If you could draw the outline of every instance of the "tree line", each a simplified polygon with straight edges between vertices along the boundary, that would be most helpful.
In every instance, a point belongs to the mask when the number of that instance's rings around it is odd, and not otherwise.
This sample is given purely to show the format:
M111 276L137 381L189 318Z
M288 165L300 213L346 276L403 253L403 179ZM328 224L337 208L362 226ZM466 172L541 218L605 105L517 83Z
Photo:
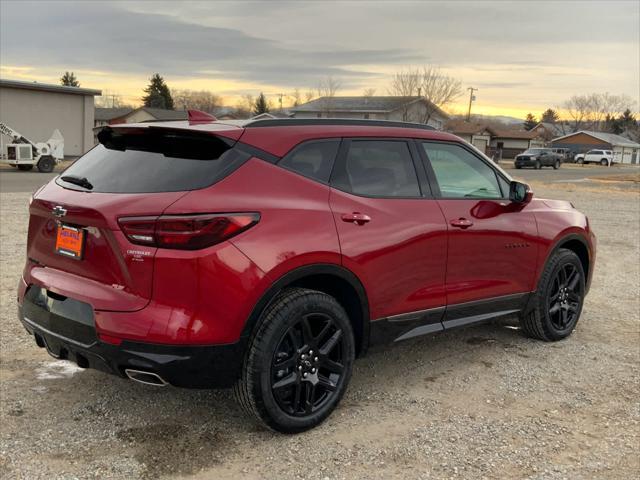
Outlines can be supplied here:
M567 132L582 129L616 133L633 132L639 136L640 124L633 114L634 102L629 96L606 93L592 93L583 95L573 95L558 107L545 110L538 119L533 113L528 113L522 125L527 131L533 128L540 122L555 124L566 128ZM392 96L421 97L428 100L422 110L411 109L409 103L403 106L402 116L404 121L427 123L437 110L445 108L460 98L463 92L462 82L431 65L406 68L395 73L391 78L387 88L387 94ZM195 109L215 114L223 105L221 96L207 90L170 89L161 75L157 73L151 77L142 97L143 105L147 107L170 109ZM340 81L329 76L319 82L315 89L308 89L303 94L298 87L289 93L271 94L278 97L278 108L282 107L284 99L294 107L316 99L320 100L320 110L331 113L334 100L341 87ZM235 105L235 113L241 117L267 113L276 109L273 102L263 91L257 96L245 93ZM101 106L122 107L126 106L119 95L105 91ZM76 87L81 86L74 73L66 71L60 80L62 85ZM377 92L372 87L363 90L363 96L372 98ZM565 118L561 119L561 111Z
M633 113L635 102L628 95L615 95L607 93L595 93L572 96L561 104L560 108L565 114L565 119L561 119L557 109L549 108L542 113L539 120L532 113L528 113L523 123L525 130L531 130L540 122L558 125L562 127L567 127L567 131L589 130L620 134L628 132L639 137L640 124Z

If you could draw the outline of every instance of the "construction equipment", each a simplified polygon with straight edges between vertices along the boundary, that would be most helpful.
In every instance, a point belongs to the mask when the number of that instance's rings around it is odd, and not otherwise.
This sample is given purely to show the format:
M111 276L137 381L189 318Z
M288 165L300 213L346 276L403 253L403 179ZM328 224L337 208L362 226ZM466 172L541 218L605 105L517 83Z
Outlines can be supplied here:
M5 135L11 138L11 143L6 145L6 154L3 148L0 162L8 164L22 170L32 170L34 166L37 166L38 171L46 173L52 172L56 164L60 162L64 157L64 138L58 129L55 129L50 139L45 142L34 142L27 138L4 123L0 122L0 135Z

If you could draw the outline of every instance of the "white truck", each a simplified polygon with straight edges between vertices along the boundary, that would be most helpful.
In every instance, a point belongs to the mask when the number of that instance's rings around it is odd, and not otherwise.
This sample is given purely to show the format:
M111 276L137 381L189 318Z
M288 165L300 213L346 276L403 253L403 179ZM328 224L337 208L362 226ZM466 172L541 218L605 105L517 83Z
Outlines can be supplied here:
M59 163L64 157L64 138L58 129L54 130L50 139L45 142L33 142L4 123L0 122L0 135L4 135L11 138L11 143L6 144L6 151L3 149L0 162L16 167L21 170L32 170L35 165L38 171L48 173L52 171L57 163Z

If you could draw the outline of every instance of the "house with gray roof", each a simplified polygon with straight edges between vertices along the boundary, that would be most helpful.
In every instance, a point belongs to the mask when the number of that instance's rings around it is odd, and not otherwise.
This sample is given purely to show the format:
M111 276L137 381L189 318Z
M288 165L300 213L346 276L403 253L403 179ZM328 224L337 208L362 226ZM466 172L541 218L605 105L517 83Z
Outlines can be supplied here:
M408 97L400 96L337 96L333 97L322 97L289 109L295 118L341 118L383 120L414 122L426 124L442 130L443 125L449 118L448 114L424 97L412 96Z
M623 136L611 133L582 130L571 134L558 137L553 139L551 143L553 147L566 148L570 149L574 154L587 152L589 150L595 149L612 150L614 155L614 162L619 163L636 164L640 163L640 144L637 143Z

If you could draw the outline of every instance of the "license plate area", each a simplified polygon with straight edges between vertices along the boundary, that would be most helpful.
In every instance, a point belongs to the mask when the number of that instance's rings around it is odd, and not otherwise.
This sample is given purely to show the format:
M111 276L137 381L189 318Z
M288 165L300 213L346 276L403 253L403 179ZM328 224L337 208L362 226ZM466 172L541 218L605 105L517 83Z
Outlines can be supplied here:
M58 223L57 227L55 249L55 253L76 260L81 260L83 256L86 232L84 229L60 223Z

